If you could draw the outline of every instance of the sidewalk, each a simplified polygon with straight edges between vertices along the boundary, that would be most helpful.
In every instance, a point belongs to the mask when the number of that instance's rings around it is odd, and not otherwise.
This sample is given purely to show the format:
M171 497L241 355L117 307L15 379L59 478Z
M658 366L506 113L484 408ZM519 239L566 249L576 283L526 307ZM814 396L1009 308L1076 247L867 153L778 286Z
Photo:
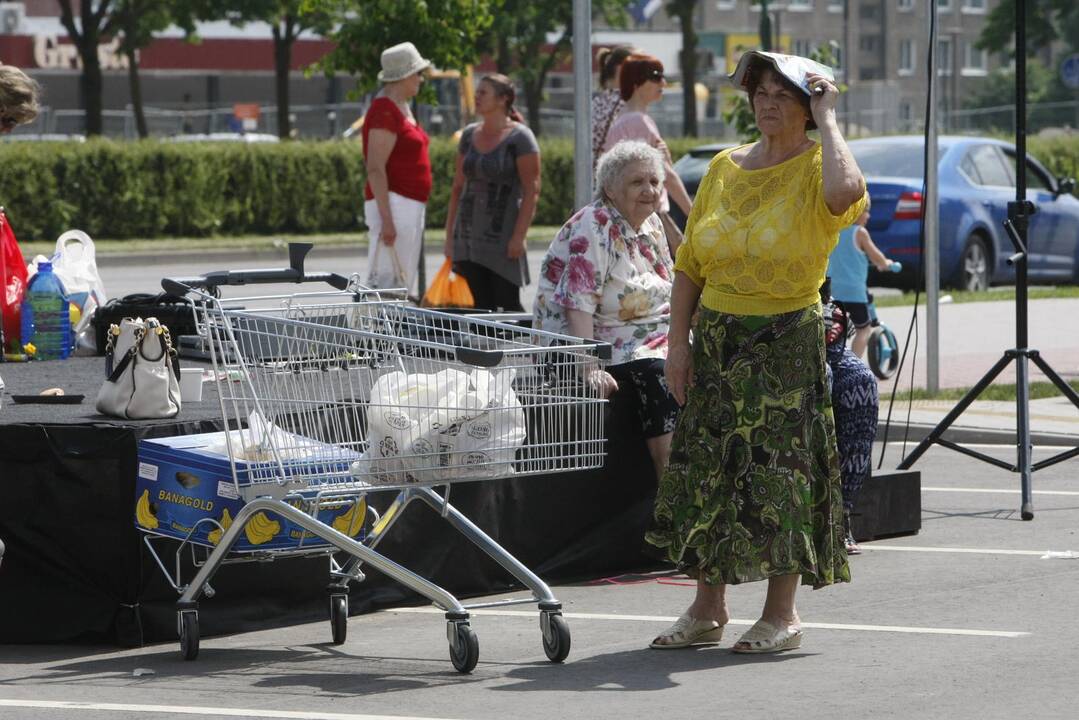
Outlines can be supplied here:
M971 404L954 422L944 435L945 439L963 443L986 443L1008 445L1016 445L1017 411L1016 402L978 400ZM1030 425L1032 445L1079 447L1079 410L1066 398L1062 396L1030 401ZM936 427L956 405L958 401L942 400L916 400L911 404L909 440L918 442ZM907 404L897 399L891 415L891 426L888 435L890 441L903 440L907 418ZM883 439L888 412L889 396L882 390L877 439Z

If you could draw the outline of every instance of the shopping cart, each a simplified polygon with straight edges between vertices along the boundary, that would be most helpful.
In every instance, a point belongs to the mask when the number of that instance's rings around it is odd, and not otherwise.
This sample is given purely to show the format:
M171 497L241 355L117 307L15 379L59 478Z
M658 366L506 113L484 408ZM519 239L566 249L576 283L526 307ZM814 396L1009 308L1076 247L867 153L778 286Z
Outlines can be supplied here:
M177 608L181 654L192 661L199 650L198 600L213 595L210 580L223 563L317 554L328 555L330 570L330 620L335 645L346 639L349 583L363 581L365 563L427 598L445 612L451 661L457 670L470 673L478 661L478 640L468 621L471 608L538 602L543 649L551 661L562 662L570 649L570 634L559 603L547 585L448 502L453 483L557 473L602 466L604 457L603 400L586 377L610 358L608 345L488 320L418 308L357 285L354 277L341 291L221 300L218 286L256 282L250 274L213 273L197 278L162 281L166 290L190 298L200 335L209 349L225 431L218 435L230 478L212 512L186 527L177 555L175 574L170 572L155 549L155 541L176 535L141 496L136 511L137 522L158 564L180 595ZM532 597L464 606L449 592L381 554L376 549L409 504L417 500L428 505L532 592ZM189 584L180 579L180 553L188 546L199 570ZM396 497L380 515L367 502L368 494L396 490ZM339 287L342 278L318 276Z

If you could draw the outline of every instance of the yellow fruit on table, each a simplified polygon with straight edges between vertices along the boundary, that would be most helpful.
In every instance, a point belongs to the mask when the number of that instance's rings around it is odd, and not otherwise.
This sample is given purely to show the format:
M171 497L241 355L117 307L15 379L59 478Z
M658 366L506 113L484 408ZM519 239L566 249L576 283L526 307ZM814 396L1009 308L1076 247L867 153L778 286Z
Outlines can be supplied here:
M336 517L333 521L332 525L335 530L351 537L355 537L362 529L366 513L366 504L365 500L361 498L347 511Z
M69 303L69 313L70 323L73 328L79 323L82 314L80 308L73 303Z
M139 525L148 529L156 529L159 525L158 520L150 508L149 490L144 490L136 504L136 518Z

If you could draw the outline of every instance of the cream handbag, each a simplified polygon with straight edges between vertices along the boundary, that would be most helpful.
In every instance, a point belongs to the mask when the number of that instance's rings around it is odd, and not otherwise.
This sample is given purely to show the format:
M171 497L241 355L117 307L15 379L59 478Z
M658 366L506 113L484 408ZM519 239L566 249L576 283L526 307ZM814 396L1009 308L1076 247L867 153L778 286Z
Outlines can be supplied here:
M179 387L179 362L168 331L156 318L124 318L119 326L114 324L110 326L106 350L106 378L97 395L96 408L102 414L129 419L154 419L175 417L181 409L181 399Z

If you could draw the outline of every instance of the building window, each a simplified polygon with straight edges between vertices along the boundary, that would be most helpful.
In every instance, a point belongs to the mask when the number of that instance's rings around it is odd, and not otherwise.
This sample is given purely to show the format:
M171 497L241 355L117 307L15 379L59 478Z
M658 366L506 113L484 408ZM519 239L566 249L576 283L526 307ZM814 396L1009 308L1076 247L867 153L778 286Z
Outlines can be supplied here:
M961 10L963 13L976 14L984 14L986 11L986 0L962 0Z
M897 10L905 12L914 10L914 0L897 0Z
M879 6L875 3L862 3L859 9L859 18L863 20L877 20L879 16Z
M805 11L811 11L813 8L813 0L788 0L786 9L790 11L800 12Z
M909 75L913 74L915 67L915 42L911 39L904 39L899 42L899 55L897 71L899 75Z
M978 49L973 41L969 41L965 43L964 63L962 71L962 75L975 76L987 75L988 71L988 52L982 49Z
M952 9L952 0L938 0L937 7L938 12L951 11Z
M812 42L808 39L793 39L791 49L792 54L803 57L809 57L812 53Z
M859 50L868 53L876 52L877 48L877 35L865 35L859 38Z
M721 11L726 10L732 10L736 8L737 2L736 0L717 0L716 4L716 8Z
M942 38L938 40L938 51L937 55L938 71L939 75L952 75L952 42L951 38Z
M827 11L830 13L842 13L844 10L846 4L845 0L827 0Z
M911 103L905 101L900 103L899 110L899 118L902 122L904 128L908 128L912 120L912 107Z

